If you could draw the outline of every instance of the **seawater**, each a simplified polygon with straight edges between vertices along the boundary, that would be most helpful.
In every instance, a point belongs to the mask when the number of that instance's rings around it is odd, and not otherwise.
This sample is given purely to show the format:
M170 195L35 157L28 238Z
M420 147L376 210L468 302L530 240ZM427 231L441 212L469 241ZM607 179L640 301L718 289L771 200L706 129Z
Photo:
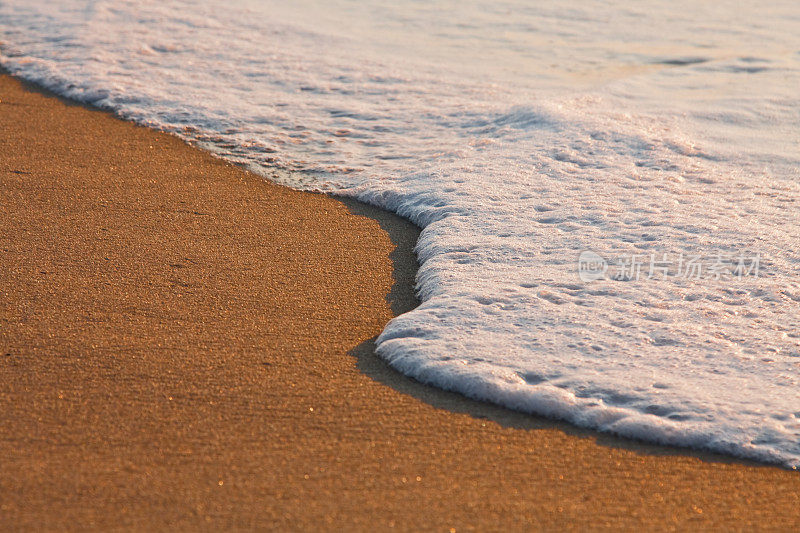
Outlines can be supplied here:
M6 0L0 4L0 63L12 73L134 121L167 131L288 186L351 196L398 213L424 228L417 246L419 308L392 320L378 340L378 353L399 370L424 382L516 409L648 441L699 448L795 467L800 464L800 8L796 2L656 1L625 3L558 1L395 2L359 1L78 1Z

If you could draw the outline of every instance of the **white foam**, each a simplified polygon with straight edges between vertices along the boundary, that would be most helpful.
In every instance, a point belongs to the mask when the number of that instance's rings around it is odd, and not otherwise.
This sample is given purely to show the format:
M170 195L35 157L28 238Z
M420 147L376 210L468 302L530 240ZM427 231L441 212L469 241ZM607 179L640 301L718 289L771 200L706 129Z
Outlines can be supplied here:
M424 227L418 246L421 307L392 321L378 340L378 352L396 368L425 382L509 407L649 441L702 448L794 467L800 465L800 254L800 150L800 40L796 32L800 11L792 1L767 8L646 2L620 9L593 2L546 3L486 2L442 9L405 1L388 8L365 2L271 4L262 2L98 2L11 0L0 5L3 66L70 97L112 110L126 118L176 133L218 154L294 187L335 191L394 211ZM759 256L759 275L688 278L675 274L648 276L650 255L660 258ZM587 249L608 260L637 254L644 264L640 280L580 280L577 259Z

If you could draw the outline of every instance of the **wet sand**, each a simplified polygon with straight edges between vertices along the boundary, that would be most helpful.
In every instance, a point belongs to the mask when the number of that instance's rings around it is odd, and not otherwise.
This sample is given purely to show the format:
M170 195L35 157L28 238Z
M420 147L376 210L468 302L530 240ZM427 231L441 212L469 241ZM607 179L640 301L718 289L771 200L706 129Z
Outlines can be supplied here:
M800 528L800 474L714 455L650 446L578 429L475 402L416 383L391 370L373 354L373 340L390 318L416 305L413 294L415 228L399 218L361 204L275 186L173 138L60 99L4 75L0 77L0 395L0 529L181 529L254 528L494 530L525 527L626 528Z

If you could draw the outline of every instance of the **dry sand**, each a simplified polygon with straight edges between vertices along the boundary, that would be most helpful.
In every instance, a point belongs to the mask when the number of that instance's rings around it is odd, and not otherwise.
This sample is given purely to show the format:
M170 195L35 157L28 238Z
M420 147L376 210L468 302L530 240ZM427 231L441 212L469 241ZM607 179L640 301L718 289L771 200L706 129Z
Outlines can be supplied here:
M416 267L412 250L418 231L396 217L362 205L275 186L170 137L67 102L4 76L0 77L0 258L0 529L108 529L312 528L483 530L529 527L800 527L800 477L798 473L710 455L642 445L503 410L423 386L392 371L373 354L372 341L391 317L415 305L411 285Z

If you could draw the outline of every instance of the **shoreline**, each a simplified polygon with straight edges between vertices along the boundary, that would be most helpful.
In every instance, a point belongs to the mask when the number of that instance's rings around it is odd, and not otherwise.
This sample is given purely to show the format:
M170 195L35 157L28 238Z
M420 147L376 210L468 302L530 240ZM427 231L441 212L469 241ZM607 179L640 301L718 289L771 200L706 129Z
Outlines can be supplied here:
M414 247L418 230L398 217L361 203L279 187L169 135L128 123L0 73L1 151L3 252L0 381L1 437L0 529L103 529L113 526L134 529L241 527L319 528L496 529L507 527L787 527L800 525L800 479L796 472L702 452L648 445L517 413L428 387L400 375L375 356L371 344L390 318L413 307Z

